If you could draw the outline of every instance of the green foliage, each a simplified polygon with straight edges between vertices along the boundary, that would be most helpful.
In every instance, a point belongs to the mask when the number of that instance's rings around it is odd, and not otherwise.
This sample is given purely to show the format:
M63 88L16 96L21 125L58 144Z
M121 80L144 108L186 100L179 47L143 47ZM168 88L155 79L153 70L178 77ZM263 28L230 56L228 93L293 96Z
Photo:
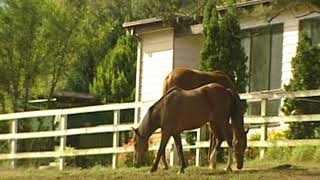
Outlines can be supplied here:
M267 152L266 150L264 157L264 160L275 161L273 160L279 161L283 161L302 162L320 162L320 146L298 146L294 147L273 147L267 148ZM257 158L259 158L258 155Z
M123 158L119 159L119 167L133 167L133 153L125 153ZM155 158L155 156L154 152L150 151L148 151L143 158L141 162L141 165L144 166L148 166L152 165Z
M92 84L90 87L90 91L95 94L99 96L105 100L105 102L119 102L132 101L134 98L135 86L136 52L137 46L137 42L134 37L128 36L123 36L119 38L119 39L115 47L105 58L103 62L97 66L97 72Z
M298 46L296 56L292 60L292 78L287 86L285 86L285 90L288 91L306 90L317 89L320 87L320 81L318 77L317 77L320 71L320 47L312 45L311 40L305 34L301 34ZM299 114L315 114L320 112L320 108L314 103L320 100L320 97L309 97L311 98L295 99L289 98L285 99L284 104L282 110L286 115ZM320 126L320 122L309 122L307 123L290 123L290 128L288 133L288 137L296 139L305 138L319 138L318 133L316 133L316 128Z
M312 146L300 146L293 148L291 158L292 161L309 161L314 160L314 156L315 154L316 148Z
M282 161L286 161L290 160L290 158L292 150L290 148L284 147L272 147L268 148L264 156L264 160L273 160Z
M251 141L255 141L260 140L261 135L260 132L256 131L258 132L256 132L252 134L251 135L249 139Z
M180 16L190 16L201 15L202 12L205 4L206 0L155 0L151 1L147 0L140 0L138 1L132 0L133 6L133 14L134 14L136 18L140 19L145 18L149 18L158 17L166 19L173 17Z
M206 7L204 11L203 28L203 33L204 37L203 44L201 51L201 59L200 63L201 69L206 70L208 70L216 66L215 62L216 63L220 61L220 31L218 15L216 7L216 1L208 1Z
M320 162L320 146L317 146L315 150L314 157L313 158L315 162Z
M204 14L203 26L204 28L204 37L203 46L201 50L201 69L205 70L216 69L225 71L236 85L239 91L240 92L244 92L248 82L247 81L248 77L246 64L247 58L244 52L244 50L241 44L241 31L236 8L233 3L235 1L228 1L228 6L226 14L225 14L220 17L218 15L216 7L216 1L209 1L205 9Z

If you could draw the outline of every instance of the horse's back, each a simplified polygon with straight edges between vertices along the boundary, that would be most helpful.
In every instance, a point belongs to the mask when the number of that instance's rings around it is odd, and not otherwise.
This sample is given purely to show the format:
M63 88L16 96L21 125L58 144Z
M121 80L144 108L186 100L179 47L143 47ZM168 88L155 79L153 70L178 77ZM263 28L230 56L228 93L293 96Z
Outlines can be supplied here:
M166 95L162 105L164 109L163 114L163 120L164 126L168 127L174 127L174 129L178 131L182 130L198 128L201 127L208 122L212 120L211 115L213 114L218 119L221 117L225 118L230 115L230 104L231 99L230 94L226 88L216 83L211 83L195 89L189 90L176 89L172 91Z
M164 89L163 93L165 94L167 90L173 87L177 87L181 88L185 90L189 90L197 88L210 83L217 83L227 88L231 88L232 90L236 92L236 89L233 83L226 73L222 71L218 70L210 71L211 72L199 71L199 70L182 67L177 67L179 68L172 69L174 70L170 73L168 75L165 79L164 85Z

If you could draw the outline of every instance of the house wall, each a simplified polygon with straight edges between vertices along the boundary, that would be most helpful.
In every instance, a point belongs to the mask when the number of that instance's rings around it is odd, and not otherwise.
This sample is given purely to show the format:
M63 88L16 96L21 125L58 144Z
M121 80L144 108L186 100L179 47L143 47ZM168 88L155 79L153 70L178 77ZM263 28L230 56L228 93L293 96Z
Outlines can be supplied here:
M200 65L200 57L201 43L202 35L199 34L197 35L181 36L175 37L175 41L174 62L174 67L189 67L198 69Z
M140 101L146 101L155 100L159 99L162 95L162 88L164 79L169 72L173 69L174 45L174 30L169 28L162 30L140 34L139 36L141 40L141 52L140 73L139 96ZM140 120L144 115L148 108L142 108L141 113Z

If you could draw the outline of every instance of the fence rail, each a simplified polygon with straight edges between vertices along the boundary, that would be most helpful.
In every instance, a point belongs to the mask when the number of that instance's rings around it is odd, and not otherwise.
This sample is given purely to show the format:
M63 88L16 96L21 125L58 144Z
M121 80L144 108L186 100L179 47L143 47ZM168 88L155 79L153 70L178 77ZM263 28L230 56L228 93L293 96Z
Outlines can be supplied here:
M120 124L120 110L131 109L135 109L143 107L147 107L154 103L152 100L148 102L139 102L104 105L76 108L51 110L4 114L0 115L0 122L11 121L11 132L7 134L0 134L0 140L5 140L10 141L10 153L6 154L0 154L0 160L11 160L13 169L16 165L16 159L41 158L59 158L59 166L61 170L64 168L66 157L70 157L88 155L109 154L113 154L112 163L112 167L117 168L117 153L133 152L132 146L129 148L119 147L119 132L131 130L131 127L135 127L139 124ZM261 101L261 116L245 116L245 124L257 124L261 126L261 137L260 141L249 141L247 146L262 148L260 155L262 158L264 153L264 148L276 146L288 146L311 145L320 145L320 139L312 140L297 140L267 141L267 129L269 123L276 123L285 122L283 123L297 122L320 121L320 114L285 116L266 116L266 104L268 100L279 99L288 97L295 98L320 96L320 90L315 90L291 92L284 92L279 90L277 91L269 91L250 93L240 95L241 99L245 99L250 102ZM113 133L113 146L111 147L86 149L66 150L66 137L73 135L77 135L101 133L109 133ZM100 112L103 111L113 111L113 125L102 125L94 127L67 129L68 115L86 113ZM37 152L31 152L17 153L17 140L26 139L43 138L60 137L60 143L59 150L55 151ZM54 131L30 132L18 132L18 125L19 121L26 120L37 117L47 117L50 116L54 117L56 121L60 123L60 128ZM197 137L197 141L195 145L190 145L184 146L184 149L196 149L196 165L200 165L200 149L209 147L209 142L205 141L200 141L200 129L196 129ZM172 151L173 147L171 142L166 148ZM170 154L170 164L173 164L173 153ZM156 150L158 146L153 146L148 150ZM227 146L224 142L222 145ZM134 122L138 122L136 119Z

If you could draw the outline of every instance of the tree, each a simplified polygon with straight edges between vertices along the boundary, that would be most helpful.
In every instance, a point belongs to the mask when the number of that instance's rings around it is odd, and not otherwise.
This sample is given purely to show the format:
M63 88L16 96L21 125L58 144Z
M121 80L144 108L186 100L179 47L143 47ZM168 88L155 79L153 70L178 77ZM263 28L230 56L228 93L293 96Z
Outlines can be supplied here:
M41 38L37 35L41 34L41 28L43 21L42 10L49 4L43 3L37 0L33 1L29 0L24 1L10 0L1 0L0 3L2 5L0 13L0 52L1 56L0 58L1 76L0 87L2 87L2 91L9 97L13 108L11 111L18 111L22 109L27 110L27 104L30 94L38 75L41 70L41 65L43 62L44 58L43 54L45 50L41 45Z
M115 46L118 38L126 32L124 30L121 25L132 16L131 7L125 0L111 0L109 1L92 1L87 4L86 10L80 23L79 31L76 36L78 49L76 53L74 62L72 64L65 88L69 90L81 92L89 92L89 85L91 84L96 73L97 66L103 61L105 57Z
M296 56L292 60L292 77L289 83L285 88L286 91L294 91L303 90L320 89L320 81L318 77L320 70L320 48L312 43L311 39L303 33L300 36L299 44L298 44ZM319 102L320 98L318 97L312 97L308 98L300 99L295 99L289 98L285 99L284 104L282 110L286 115L301 114L315 114L320 112L320 109L315 102ZM320 128L319 130L320 122L305 122L303 123L290 123L289 130L289 138L297 139L306 138L319 138Z
M208 1L204 12L203 29L203 37L204 35L203 45L201 49L201 58L200 65L202 70L208 70L215 66L214 63L216 63L220 61L220 33L219 20L218 13L216 7L216 1Z
M97 73L90 88L90 91L104 99L105 102L122 102L131 101L134 99L135 85L135 75L136 59L136 55L137 43L134 37L128 36L123 36L119 38L119 39L114 49L105 57L104 61L99 64L97 68Z
M245 92L248 84L248 73L246 64L247 60L247 57L241 44L241 30L239 20L239 16L236 8L234 4L236 2L228 0L228 4L227 11L225 15L221 17L220 26L220 56L220 60L215 64L214 64L213 68L221 69L225 71L234 82L239 92Z
M234 5L234 1L229 1L227 11L223 16L219 17L216 7L216 1L208 1L204 14L203 26L204 30L203 31L204 37L203 46L201 50L201 69L206 70L217 69L225 71L236 85L240 92L244 92L247 85L248 84L247 79L248 77L246 64L247 58L241 45L241 31L239 23L237 11Z

